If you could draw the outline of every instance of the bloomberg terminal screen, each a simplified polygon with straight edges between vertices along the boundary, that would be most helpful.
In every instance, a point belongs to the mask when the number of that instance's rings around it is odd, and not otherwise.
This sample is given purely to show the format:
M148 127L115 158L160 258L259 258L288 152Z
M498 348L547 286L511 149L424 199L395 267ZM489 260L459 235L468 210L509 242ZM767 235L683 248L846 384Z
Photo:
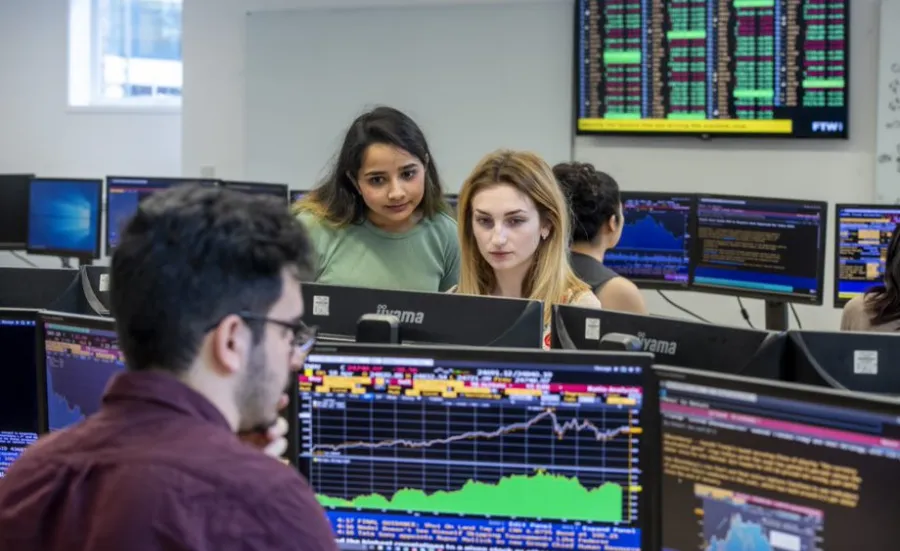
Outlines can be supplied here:
M577 129L583 133L668 133L773 135L810 138L847 138L848 123L848 0L578 0L577 55Z
M299 378L300 466L326 510L339 541L388 551L426 549L451 551L528 549L640 551L646 520L642 518L644 458L639 451L642 431L643 377L639 366L523 366L515 363L447 361L428 358L381 358L312 354Z
M748 292L814 301L820 298L827 210L825 203L756 198L742 198L719 196L699 196L697 203L697 221L695 245L695 264L692 282L697 287L733 291L737 294Z
M689 277L689 262L691 248L690 223L693 212L694 197L684 195L667 195L654 193L622 193L624 224L620 242L604 256L604 264L624 277L637 281L679 284L687 284Z
M44 331L44 346L46 357L46 392L48 429L52 431L62 429L79 422L98 410L107 384L114 375L125 368L124 358L117 345L117 337L113 328L103 329L79 325L69 322L46 321Z
M3 355L2 364L2 378L0 378L0 478L4 477L7 469L19 457L26 447L38 439L38 419L35 333L36 335L36 323L33 316L0 311L0 349Z
M897 512L900 508L900 496L895 485L900 467L900 417L814 402L796 396L764 394L759 390L688 380L661 380L661 408L663 424L662 542L666 551L725 550L778 550L809 551L840 550L895 551L900 534Z
M838 237L836 254L838 263L835 283L836 303L841 304L863 293L883 280L886 252L896 226L900 221L900 206L864 207L838 206Z

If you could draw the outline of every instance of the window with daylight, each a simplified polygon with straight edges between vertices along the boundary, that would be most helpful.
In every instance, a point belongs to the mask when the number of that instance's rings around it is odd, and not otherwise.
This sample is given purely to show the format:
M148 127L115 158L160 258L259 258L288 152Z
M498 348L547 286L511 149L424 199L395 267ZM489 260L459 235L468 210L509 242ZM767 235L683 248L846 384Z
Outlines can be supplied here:
M70 0L70 104L74 106L122 107L133 106L180 106L182 90L182 0Z

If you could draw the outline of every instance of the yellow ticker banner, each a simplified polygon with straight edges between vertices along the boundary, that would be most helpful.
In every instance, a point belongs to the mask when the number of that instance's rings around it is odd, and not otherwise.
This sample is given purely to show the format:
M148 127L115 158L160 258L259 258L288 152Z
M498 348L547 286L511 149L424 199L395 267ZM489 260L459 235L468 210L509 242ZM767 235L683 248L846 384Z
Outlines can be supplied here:
M792 133L792 120L750 120L730 119L696 120L642 119L600 119L591 118L578 120L578 127L580 131L597 132L633 132L637 133L668 132L695 133L699 134L734 133L787 134Z

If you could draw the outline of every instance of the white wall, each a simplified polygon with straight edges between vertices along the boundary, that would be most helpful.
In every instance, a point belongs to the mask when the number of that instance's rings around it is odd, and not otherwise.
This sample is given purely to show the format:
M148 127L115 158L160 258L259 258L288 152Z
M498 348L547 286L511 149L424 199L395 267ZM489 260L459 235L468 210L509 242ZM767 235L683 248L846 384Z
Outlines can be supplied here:
M876 0L855 0L851 3L851 139L845 142L764 141L724 139L709 142L680 138L577 138L575 145L575 159L592 162L614 175L625 189L647 190L712 191L723 193L770 195L837 201L872 201L874 192L873 175L875 78L876 70ZM184 35L183 174L199 176L202 167L214 167L217 176L244 178L244 93L245 13L257 9L373 6L446 3L451 0L189 0L184 6ZM744 324L734 298L692 293L671 293L673 300L719 323ZM840 312L831 308L831 285L826 284L824 307L797 307L805 328L837 328ZM653 313L682 316L653 293L646 294ZM763 324L762 301L744 300L752 319L758 326ZM830 281L833 259L826 258L826 281ZM511 0L480 0L500 3ZM570 65L570 58L559 61Z
M89 109L70 110L67 106L68 72L68 0L0 0L0 118L0 173L31 172L46 176L102 177L112 173L178 176L181 170L181 115L176 113L105 112ZM23 264L6 253L0 253L0 266ZM58 259L29 257L40 265L57 267Z

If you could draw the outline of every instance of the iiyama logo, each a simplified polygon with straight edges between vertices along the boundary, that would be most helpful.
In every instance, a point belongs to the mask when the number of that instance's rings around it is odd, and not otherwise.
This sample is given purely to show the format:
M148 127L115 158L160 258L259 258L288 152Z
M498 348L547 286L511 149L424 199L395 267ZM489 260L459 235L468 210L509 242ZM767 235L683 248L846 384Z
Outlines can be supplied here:
M645 333L640 332L636 335L640 338L642 344L643 350L646 351L659 354L674 355L677 353L677 342L653 339L652 338L648 339Z
M844 128L843 122L837 121L813 121L811 125L812 127L812 132L817 133L821 133L842 132Z
M400 323L413 324L422 324L424 321L424 312L393 310L389 310L387 306L383 304L379 304L376 309L376 314L389 315L399 318Z

